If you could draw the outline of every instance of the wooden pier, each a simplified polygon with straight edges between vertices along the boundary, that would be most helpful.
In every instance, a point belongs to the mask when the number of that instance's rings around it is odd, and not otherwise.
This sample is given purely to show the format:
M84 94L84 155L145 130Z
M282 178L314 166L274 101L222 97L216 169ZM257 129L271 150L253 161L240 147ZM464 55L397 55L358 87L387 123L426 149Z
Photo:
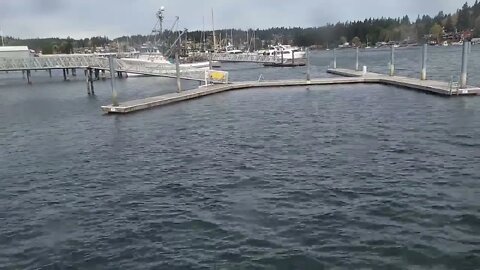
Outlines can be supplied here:
M394 86L403 87L430 93L448 96L461 95L476 95L480 94L480 87L468 86L464 88L459 87L458 83L437 81L433 80L424 80L400 76L392 76L375 73L351 70L347 69L328 69L327 73L348 77L361 77L366 79L373 80L377 83Z
M118 106L109 105L101 107L104 112L109 113L128 113L160 106L191 99L227 91L250 88L265 87L277 87L300 86L322 85L345 84L365 83L374 82L366 78L331 78L312 80L313 81L299 80L273 81L251 82L246 82L226 84L202 86L193 90L188 90L177 93L171 93L163 95L125 102L118 104Z
M480 88L476 87L459 88L454 86L450 83L431 80L423 80L398 76L391 76L374 73L350 70L346 69L328 69L328 73L339 75L343 77L317 79L309 81L305 80L288 80L252 82L243 82L227 84L202 86L196 89L173 93L120 103L116 106L112 105L102 106L102 110L107 113L128 113L165 105L173 103L205 96L227 91L250 88L267 87L311 86L314 85L356 84L361 83L374 83L414 89L420 91L447 96L474 95L480 95Z

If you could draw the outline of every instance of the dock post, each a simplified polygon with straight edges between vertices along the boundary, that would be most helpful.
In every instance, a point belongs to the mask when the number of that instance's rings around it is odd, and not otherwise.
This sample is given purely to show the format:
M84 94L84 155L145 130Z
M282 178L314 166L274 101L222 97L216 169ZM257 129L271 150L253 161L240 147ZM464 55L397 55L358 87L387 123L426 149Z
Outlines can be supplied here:
M86 76L86 82L87 90L87 94L89 95L91 94L90 81L88 76Z
M310 55L309 48L306 48L306 57L307 73L307 82L310 82L311 81L310 66Z
M32 84L31 77L31 71L29 70L26 71L27 78L27 82L28 84Z
M426 80L427 78L427 51L428 45L426 44L424 44L422 48L422 63L421 76L421 80Z
M25 70L22 70L22 78L25 79Z
M395 48L393 44L391 47L391 56L390 67L390 71L389 75L392 76L394 76L395 72Z
M212 68L213 65L212 60L212 54L210 51L208 54L209 68L209 70L212 70L213 66Z
M49 77L52 78L52 70L50 69L48 69Z
M100 75L100 70L98 69L94 69L95 80L99 80L100 78L99 73Z
M467 86L467 71L468 57L470 46L470 42L466 41L465 40L463 44L462 57L461 75L460 80L460 88L466 88Z
M94 87L93 72L92 68L88 68L88 81L89 79L91 93L94 94Z
M333 51L334 60L333 63L333 69L336 69L337 67L337 61L336 52L336 48L334 48Z
M71 72L73 77L76 77L76 69L72 68Z
M355 70L358 71L359 69L359 48L357 45L356 50L356 61Z
M63 72L64 81L67 81L68 80L67 73L67 68L66 70L64 67Z
M292 55L292 64L293 66L295 62L295 58L293 50L291 53Z
M115 62L113 58L113 55L109 55L109 65L111 77L111 81L112 97L112 102L113 106L118 106L117 95L115 88ZM96 72L95 72L96 74L98 73Z
M178 49L175 54L175 60L176 70L176 74L177 92L180 93L181 91L181 87L180 72L179 55Z
M282 47L280 54L281 52L281 63L283 66L284 62L283 49Z

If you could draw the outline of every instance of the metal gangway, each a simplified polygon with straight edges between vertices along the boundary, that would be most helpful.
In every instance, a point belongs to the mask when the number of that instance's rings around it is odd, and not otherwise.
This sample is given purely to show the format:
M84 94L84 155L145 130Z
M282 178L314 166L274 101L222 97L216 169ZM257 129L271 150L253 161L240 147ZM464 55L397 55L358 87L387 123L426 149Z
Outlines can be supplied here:
M87 69L110 70L109 59L92 54L72 54L70 55L50 55L37 57L15 58L0 58L0 71L22 71L41 70L64 69ZM115 59L115 72L122 72L173 78L171 77L176 77L176 65L167 63L163 64L155 63L147 63L140 61L131 61L120 59ZM184 67L180 66L179 71L181 79L203 81L205 77L205 69L189 67Z

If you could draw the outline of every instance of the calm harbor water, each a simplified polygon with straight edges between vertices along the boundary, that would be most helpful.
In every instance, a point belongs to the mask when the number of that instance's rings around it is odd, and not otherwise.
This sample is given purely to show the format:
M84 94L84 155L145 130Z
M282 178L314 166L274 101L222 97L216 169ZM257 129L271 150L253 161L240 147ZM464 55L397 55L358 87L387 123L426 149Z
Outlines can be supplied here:
M480 99L475 97L445 98L399 88L375 85L251 89L225 93L124 116L104 116L98 107L110 102L109 81L96 82L96 97L87 97L83 77L62 83L60 74L51 80L45 72L35 72L33 86L28 86L14 74L0 74L0 265L0 269L479 269L480 256ZM121 101L171 92L176 86L172 79L132 78L116 81ZM304 78L304 68L264 68L251 64L225 64L234 80L255 80L261 73L267 79ZM431 48L432 78L447 78L456 67L445 67L443 63L455 65L460 56L458 48ZM419 49L398 50L397 61L400 72L414 76ZM315 52L312 60L314 76L330 76L324 73L331 60L331 52ZM375 69L387 63L388 51L365 51L360 60ZM353 65L353 51L341 51L339 67ZM471 83L480 84L475 68L478 63L471 60ZM186 88L196 87L196 82L184 82Z

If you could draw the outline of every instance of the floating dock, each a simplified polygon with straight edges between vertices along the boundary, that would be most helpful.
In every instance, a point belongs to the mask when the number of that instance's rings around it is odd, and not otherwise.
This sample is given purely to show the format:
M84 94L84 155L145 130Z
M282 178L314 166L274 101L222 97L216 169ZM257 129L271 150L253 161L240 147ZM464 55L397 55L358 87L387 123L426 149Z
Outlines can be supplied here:
M265 87L279 87L300 86L323 85L344 84L367 83L373 83L376 81L370 81L370 79L358 77L352 77L348 78L327 78L308 81L304 80L292 80L276 81L246 82L226 84L202 86L196 89L183 91L179 93L171 93L163 95L141 99L129 101L121 103L117 106L109 105L101 107L104 112L109 113L128 113L164 105L214 94L227 91L250 88Z
M476 95L480 94L480 87L467 86L466 88L459 88L458 83L446 82L431 80L424 80L400 76L392 76L375 73L351 70L347 69L328 69L327 73L348 77L360 77L376 81L376 83L408 88L425 92L447 96L462 95Z
M186 100L228 91L250 88L267 87L280 87L301 86L324 85L371 83L375 83L388 85L408 88L420 91L447 96L476 95L480 95L480 88L476 87L469 87L460 89L451 83L429 80L423 80L398 76L391 76L368 72L357 71L345 69L330 69L326 72L333 74L343 76L343 77L316 79L310 81L304 80L290 80L242 82L237 83L214 85L202 86L196 89L183 91L178 93L171 93L163 95L141 99L129 101L121 103L117 106L109 105L101 107L104 112L109 113L128 113L152 108Z

